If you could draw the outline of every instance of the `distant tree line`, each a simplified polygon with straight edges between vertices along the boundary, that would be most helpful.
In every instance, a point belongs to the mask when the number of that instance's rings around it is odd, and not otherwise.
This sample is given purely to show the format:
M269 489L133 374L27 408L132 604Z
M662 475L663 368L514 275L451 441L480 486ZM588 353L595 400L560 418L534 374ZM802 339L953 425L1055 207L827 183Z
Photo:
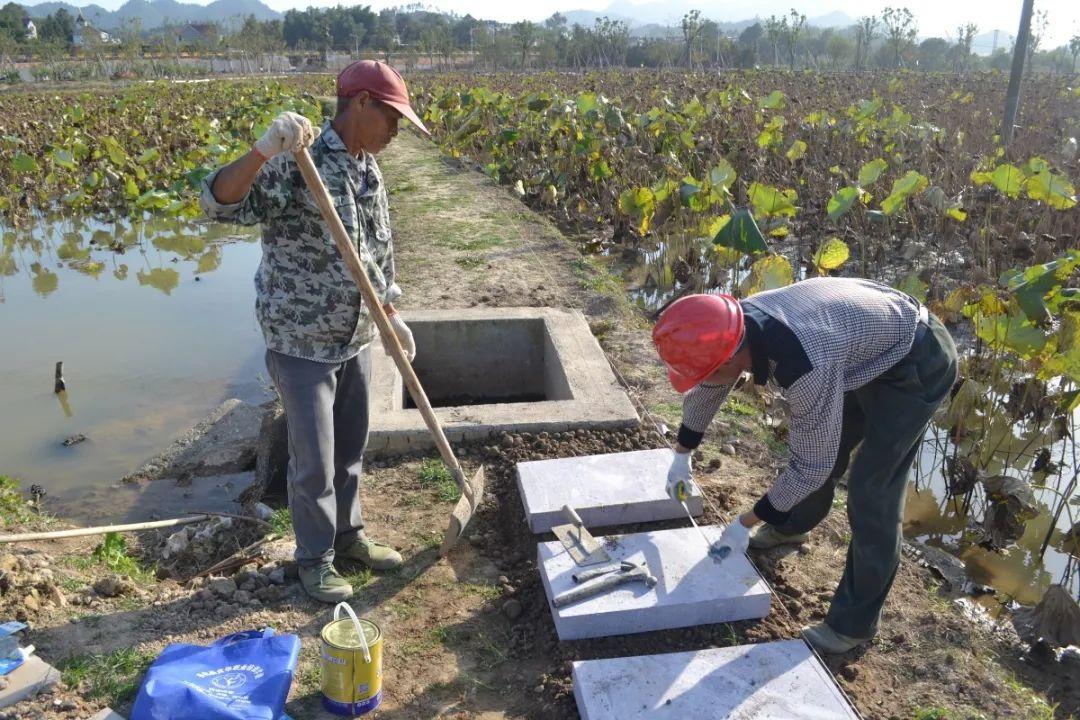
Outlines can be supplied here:
M990 55L976 55L973 46L980 29L974 21L960 26L950 36L919 39L917 20L909 8L886 7L880 15L861 17L853 26L841 29L809 27L806 16L793 9L786 15L770 16L734 32L692 10L683 16L678 27L651 29L647 37L634 35L627 23L601 16L590 26L571 24L558 12L540 24L528 21L506 24L426 10L420 4L374 11L366 6L315 8L288 11L282 20L260 21L252 16L226 27L207 23L165 26L147 31L130 22L114 34L127 52L158 50L170 52L265 54L293 52L324 55L328 53L377 54L410 65L446 68L468 66L486 69L641 67L746 68L758 66L858 70L904 68L931 71L1007 70L1011 62L1011 38L1005 36ZM17 54L42 55L45 48L69 52L75 44L76 20L65 9L35 21L36 37L31 38L26 30L27 11L11 1L0 10L0 61ZM1051 19L1045 10L1035 14L1027 57L1029 69L1075 73L1080 52L1080 35L1059 48L1045 48L1045 35Z

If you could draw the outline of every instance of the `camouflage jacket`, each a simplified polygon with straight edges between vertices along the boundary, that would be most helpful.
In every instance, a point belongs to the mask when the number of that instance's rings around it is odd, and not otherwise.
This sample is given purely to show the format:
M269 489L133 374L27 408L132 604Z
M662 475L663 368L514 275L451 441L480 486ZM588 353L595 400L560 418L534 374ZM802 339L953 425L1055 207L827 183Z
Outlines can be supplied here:
M354 356L375 337L375 329L356 286L319 211L290 153L282 153L269 160L261 169L249 193L238 204L219 203L210 190L218 171L203 179L201 205L208 218L245 225L262 224L262 258L255 276L256 311L268 348L290 356L322 362L341 362ZM327 123L310 149L311 157L383 303L394 301L402 293L396 284L387 194L381 173L374 157L366 152L360 159L350 154L340 136Z

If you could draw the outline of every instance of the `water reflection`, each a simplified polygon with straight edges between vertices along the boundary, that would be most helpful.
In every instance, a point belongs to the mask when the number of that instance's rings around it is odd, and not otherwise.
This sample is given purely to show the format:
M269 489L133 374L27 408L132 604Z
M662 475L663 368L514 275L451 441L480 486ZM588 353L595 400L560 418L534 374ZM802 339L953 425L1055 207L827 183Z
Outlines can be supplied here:
M169 294L179 285L181 277L173 265L180 261L193 261L195 275L211 273L218 269L222 261L222 244L237 241L251 242L258 238L251 232L238 232L235 226L151 215L107 221L42 214L26 225L5 231L0 249L0 303L7 297L4 278L25 274L38 296L47 297L59 288L60 276L51 268L65 268L94 279L99 279L107 268L111 268L114 280L125 281L129 274L129 265L121 259L130 251L139 252L136 275L139 284Z
M998 552L983 546L982 521L976 514L984 505L985 495L981 486L975 487L966 506L961 499L948 495L942 460L953 450L941 431L932 427L928 432L916 470L915 479L908 492L905 510L904 532L906 536L925 541L950 552L962 560L972 581L995 589L1001 600L1014 600L1023 604L1037 603L1051 583L1063 581L1068 574L1069 556L1064 547L1065 532L1072 523L1067 512L1063 514L1051 531L1057 494L1049 488L1035 488L1036 515L1025 523L1023 533L1014 544ZM1003 453L1015 451L1013 439L998 437L996 447ZM1051 539L1044 555L1040 558L1043 541L1049 535ZM995 600L986 600L987 607L994 606ZM1076 578L1071 578L1071 584L1075 589Z
M70 418L74 416L74 414L69 402L67 390L62 390L58 393L56 395L66 417Z
M109 490L122 477L229 396L257 402L268 396L261 358L264 346L255 318L252 278L260 256L257 234L232 226L149 216L112 222L45 215L20 228L4 228L0 250L0 415L0 473L20 477L25 487L35 483L45 486L50 510L79 521L97 524L111 519L149 516L144 494ZM61 394L54 393L54 367L63 360L67 389ZM77 433L89 440L66 448L61 441Z

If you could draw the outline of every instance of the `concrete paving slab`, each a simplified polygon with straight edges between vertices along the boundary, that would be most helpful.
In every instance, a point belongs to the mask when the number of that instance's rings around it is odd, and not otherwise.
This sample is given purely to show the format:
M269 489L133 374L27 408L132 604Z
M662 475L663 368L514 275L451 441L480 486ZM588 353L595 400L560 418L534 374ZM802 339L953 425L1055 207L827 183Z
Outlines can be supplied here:
M548 532L553 526L567 523L560 509L567 504L576 509L587 528L674 519L685 517L684 509L666 494L666 480L673 452L670 448L525 462L517 464L517 481L530 529L535 533ZM686 502L690 512L696 517L703 512L702 497L696 488Z
M61 679L59 672L50 665L35 655L31 655L24 663L3 678L7 683L0 691L0 708L8 707L24 700L31 698L53 686Z
M573 667L574 693L582 720L714 720L721 717L730 720L854 720L859 718L847 702L829 673L801 639L678 653L574 662Z
M91 718L89 720L125 720L125 718L109 708L105 708Z
M630 583L562 608L554 608L551 599L579 586L570 577L580 569L560 542L547 542L538 544L538 565L559 638L566 640L627 634L763 617L769 613L771 600L770 590L744 555L730 556L720 563L708 556L705 541L693 527L598 538L615 563L626 561L646 564L658 581L650 590L642 582ZM711 542L717 540L723 530L721 526L701 526Z

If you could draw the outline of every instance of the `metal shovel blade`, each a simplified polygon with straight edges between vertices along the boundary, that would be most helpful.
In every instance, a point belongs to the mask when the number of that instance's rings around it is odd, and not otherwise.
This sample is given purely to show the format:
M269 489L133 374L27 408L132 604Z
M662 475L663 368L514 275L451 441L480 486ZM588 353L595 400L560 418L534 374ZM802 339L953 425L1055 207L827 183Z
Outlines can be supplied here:
M482 465L475 475L470 479L465 479L463 475L457 479L461 492L461 496L458 500L452 512L451 517L439 550L439 557L445 557L461 538L467 528L483 498L485 486L485 470Z

